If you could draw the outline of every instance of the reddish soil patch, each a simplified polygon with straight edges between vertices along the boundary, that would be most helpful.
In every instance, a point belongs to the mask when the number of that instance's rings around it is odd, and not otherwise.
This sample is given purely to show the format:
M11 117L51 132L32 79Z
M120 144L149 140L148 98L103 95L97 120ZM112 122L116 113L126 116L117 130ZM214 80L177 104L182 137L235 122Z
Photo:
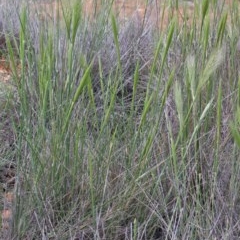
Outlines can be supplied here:
M169 5L169 1L165 0L152 0L147 6L145 0L140 0L136 1L130 0L115 0L113 3L113 8L114 12L118 15L121 20L125 20L131 18L136 18L140 20L146 17L151 25L161 30L166 29L170 21L174 16L177 20L180 27L183 23L187 23L188 26L191 26L194 14L196 12L196 8L192 1L183 1L179 2L178 8ZM32 15L37 15L40 20L53 20L59 17L61 18L63 14L63 9L67 14L67 7L71 5L71 3L65 4L62 5L61 1L53 1L50 3L33 3L31 6L32 11L31 12ZM101 6L101 1L92 0L88 0L83 2L83 10L84 14L92 19L94 18L94 14L98 13ZM225 10L234 3L238 1L232 0L219 0L218 2L219 8L224 2ZM213 17L213 13L210 13L210 17Z
M11 76L11 72L9 64L8 64L6 59L1 58L0 61L0 81L2 82L6 82L10 80Z
M158 0L148 1L150 2L147 6L145 1L119 0L115 0L113 4L113 8L115 12L119 17L119 18L124 20L134 18L140 21L144 19L155 28L161 30L165 30L169 24L170 20L174 17L177 19L177 23L180 27L185 23L189 28L193 22L193 18L194 14L201 19L200 14L200 7L196 8L193 2L189 1L183 1L179 2L178 8L171 6L168 1L164 0ZM90 15L90 16L100 9L100 4L96 5L96 0L90 0L85 2L84 8L85 14ZM233 0L219 0L218 3L219 9L224 3L224 9L227 11L231 7L234 2L237 3L237 1ZM215 17L213 11L209 13L211 18Z
M3 239L10 239L12 225L13 215L13 207L14 197L14 193L9 191L9 192L4 193L3 196L4 200L3 201L3 208L1 216L2 218L2 226L1 233L0 237Z

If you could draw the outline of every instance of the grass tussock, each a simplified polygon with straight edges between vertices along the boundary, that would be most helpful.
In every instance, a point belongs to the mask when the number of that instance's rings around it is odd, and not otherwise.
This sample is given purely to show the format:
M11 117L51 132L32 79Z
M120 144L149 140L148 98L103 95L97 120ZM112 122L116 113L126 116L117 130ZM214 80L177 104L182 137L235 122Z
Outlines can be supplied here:
M240 193L239 178L240 174L239 153L240 142L239 123L239 53L237 49L239 36L237 29L240 14L236 11L237 0L227 11L215 2L204 1L195 5L191 28L188 19L180 23L173 15L164 31L159 32L145 21L135 18L123 23L112 13L110 5L103 1L93 19L84 17L82 3L76 2L73 8L64 9L49 20L44 19L29 8L5 4L4 13L14 14L12 27L8 25L9 17L0 14L3 26L9 26L7 30L3 29L5 40L4 51L12 69L12 81L0 88L0 132L1 166L14 164L15 172L13 219L9 239L199 239L240 239ZM7 139L3 133L11 134L11 147L6 145ZM171 3L166 1L161 7L166 7Z

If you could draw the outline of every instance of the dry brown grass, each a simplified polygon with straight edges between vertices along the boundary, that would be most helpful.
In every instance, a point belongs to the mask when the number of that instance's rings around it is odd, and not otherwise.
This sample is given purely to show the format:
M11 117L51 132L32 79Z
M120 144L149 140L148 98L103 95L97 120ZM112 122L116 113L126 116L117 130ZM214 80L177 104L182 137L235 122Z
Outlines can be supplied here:
M134 4L129 1L115 1L114 10L119 13L120 19L133 18L140 22L146 18L151 25L162 30L166 30L173 15L178 20L179 26L186 24L186 26L191 27L192 23L192 17L195 10L196 12L196 7L192 4L187 4L186 6L180 5L178 9L166 5L165 7L157 4L157 0L153 2L145 12L145 5L136 5L136 1ZM124 77L131 79L132 73L127 67L134 69L135 65L136 59L142 60L141 66L148 66L144 63L148 63L148 59L142 59L141 56L148 56L149 53L146 48L147 38L140 42L137 50L138 56L134 51L132 55L132 37L127 38L127 33L132 33L132 29L136 29L130 25L125 34L120 31L120 45L122 46L121 51L122 55L127 57L122 59L123 70L125 70L126 76ZM3 239L7 239L11 227L12 215L12 203L14 200L13 195L11 191L8 191L2 194L3 199L2 220L2 229ZM35 4L32 8L33 14L36 14L40 20L53 20L57 17L59 12L61 12L59 4L55 2L47 3ZM101 61L107 69L103 69L106 74L106 78L111 75L110 69L114 69L117 58L115 55L114 47L114 43L110 41L110 44L106 42L106 47L104 44L102 51L100 50ZM7 74L8 78L10 75L9 67L4 59L3 59L0 65L0 73ZM158 145L161 156L165 150L166 152L167 144L169 143L166 137L166 141L162 139L160 140L166 142L166 148ZM85 13L91 14L94 8L87 4L84 9ZM139 73L145 82L145 78L149 77L147 73L145 73L145 69L142 69L143 71ZM15 177L11 175L11 178L4 179L4 183L13 182ZM67 202L75 199L71 198L71 192L67 197ZM232 4L232 1L226 1L227 4L225 10ZM118 179L121 173L115 175L113 179ZM142 35L136 31L136 39ZM111 44L113 50L109 52L109 47ZM203 153L206 154L209 146L206 145L206 151ZM132 60L131 65L126 60ZM95 64L94 67L98 67L98 63ZM134 201L133 208L134 208L136 204ZM214 13L210 13L211 18ZM195 192L191 190L191 195ZM228 157L226 153L226 160ZM89 3L93 4L93 1ZM95 77L99 79L99 76ZM10 175L7 172L6 175Z

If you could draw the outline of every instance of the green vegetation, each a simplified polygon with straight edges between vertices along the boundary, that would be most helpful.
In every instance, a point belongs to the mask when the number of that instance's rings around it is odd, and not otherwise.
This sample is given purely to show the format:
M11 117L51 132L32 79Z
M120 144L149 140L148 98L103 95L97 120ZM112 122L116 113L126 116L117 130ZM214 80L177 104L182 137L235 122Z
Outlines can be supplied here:
M5 143L5 134L0 137L1 166L8 162L16 164L15 198L11 239L221 239L240 239L240 113L239 50L237 44L239 37L239 23L238 0L234 2L228 12L216 1L197 1L191 28L185 19L182 25L174 15L165 30L158 32L147 24L134 20L123 23L112 13L110 1L102 1L102 6L93 19L84 17L81 4L77 1L73 8L66 8L52 19L37 19L28 8L10 7L19 30L18 49L7 36L7 54L13 73L13 79L6 88L0 88L0 132L12 132L14 139L10 149ZM8 22L9 16L0 20Z

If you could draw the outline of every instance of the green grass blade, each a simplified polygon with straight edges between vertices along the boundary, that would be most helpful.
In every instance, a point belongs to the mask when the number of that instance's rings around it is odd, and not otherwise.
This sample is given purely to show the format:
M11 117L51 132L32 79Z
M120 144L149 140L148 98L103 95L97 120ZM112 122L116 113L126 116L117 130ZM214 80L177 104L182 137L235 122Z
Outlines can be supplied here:
M91 69L92 67L92 63L91 63L86 70L75 93L72 101L68 112L66 118L62 133L63 132L64 134L69 123L70 118L73 110L74 106L78 100L83 91L84 87L88 85L89 81L91 81L90 74Z
M225 33L227 20L228 16L228 14L226 11L221 17L218 28L217 35L217 45L220 46L222 45L223 39Z
M71 31L72 35L71 40L74 45L75 41L77 33L78 28L81 22L82 5L81 2L76 1L76 3L74 4L72 16L72 29Z
M230 125L231 133L233 137L235 142L240 149L240 134L239 130L240 120L240 108L238 107L235 113L235 118L234 122L231 122Z
M118 30L115 16L112 13L111 15L111 21L113 33L114 39L115 44L117 53L118 65L118 70L122 71L121 70L121 58L120 49L118 35Z
M204 22L206 16L209 8L209 2L211 1L207 0L204 0L202 4L202 14L201 18L202 16L201 23L201 31L202 33L202 29Z

